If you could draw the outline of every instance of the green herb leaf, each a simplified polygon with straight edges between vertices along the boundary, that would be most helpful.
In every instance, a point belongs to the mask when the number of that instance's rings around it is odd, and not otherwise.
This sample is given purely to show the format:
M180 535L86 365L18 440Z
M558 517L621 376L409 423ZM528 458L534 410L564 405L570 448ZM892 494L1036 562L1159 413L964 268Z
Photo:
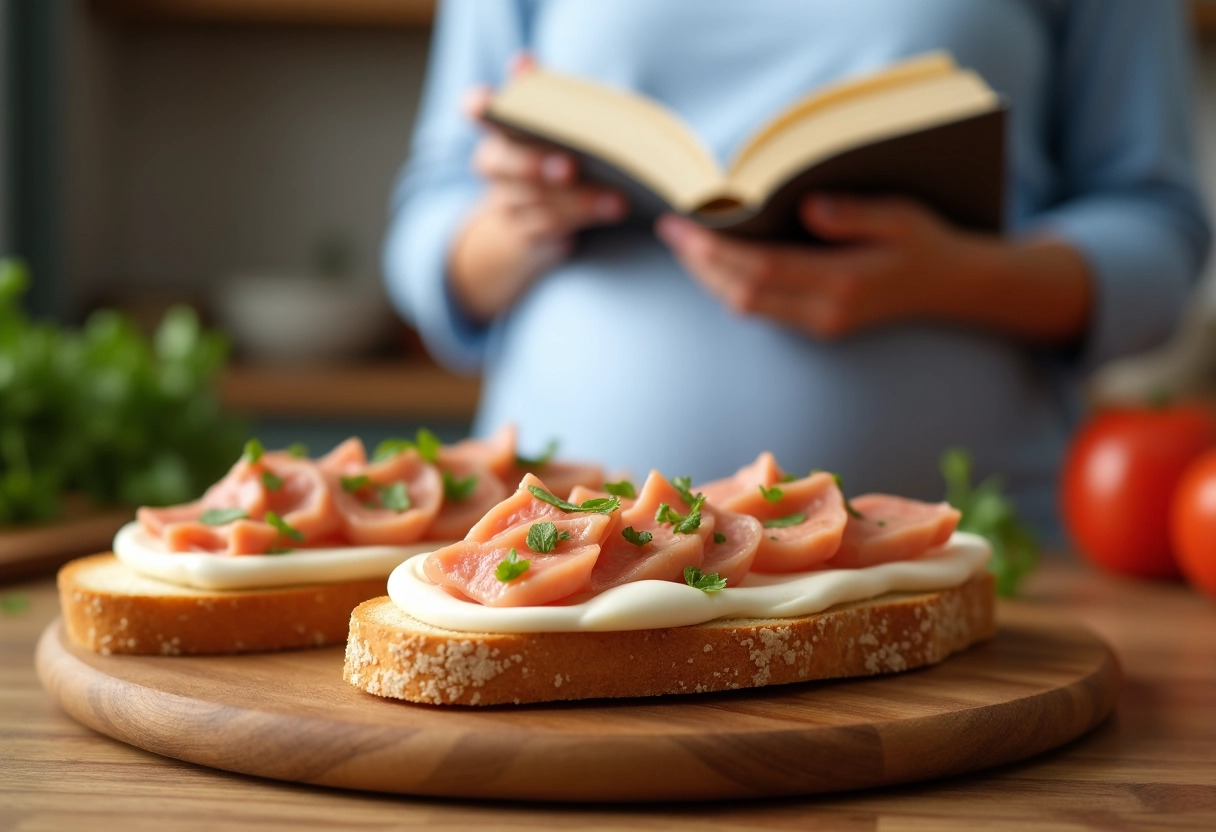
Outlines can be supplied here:
M243 452L243 458L252 464L259 462L265 452L263 444L257 438L251 438L245 444Z
M775 486L768 488L761 484L758 487L763 498L770 503L778 503L784 496L784 491L780 488Z
M384 440L378 444L373 454L373 462L383 462L401 453L403 453L415 447L415 444L411 440L396 438L390 438Z
M567 513L581 512L607 514L611 513L620 507L620 498L616 496L605 498L595 498L589 499L578 505L559 498L547 491L535 485L529 485L528 489L536 498L552 505Z
M653 538L653 534L648 531L636 531L632 526L628 526L622 531L622 535L626 541L638 547L643 546L651 542Z
M202 524L210 526L220 526L241 519L247 519L249 516L245 510L240 508L228 508L226 509L214 509L208 510L202 513L199 520Z
M477 475L471 474L462 478L456 478L450 471L444 470L442 474L445 500L456 502L466 499L475 491L478 481Z
M303 443L297 442L292 444L288 447L287 452L292 458L301 459L308 457L308 447Z
M780 483L785 483L792 482L799 478L797 476L791 473L787 473L782 475L779 479Z
M352 476L345 476L340 477L340 484L343 490L349 493L355 493L371 484L369 477L365 475Z
M381 507L400 513L408 510L412 504L404 482L397 481L387 485L377 487Z
M500 582L507 583L517 578L526 572L530 566L530 561L526 559L519 559L516 549L512 547L507 557L496 566L495 575Z
M719 532L715 532L713 535L713 539L716 544L721 544L726 542L727 538L723 533Z
M555 455L559 444L558 439L551 439L545 447L540 456L532 458L516 455L515 460L516 464L522 467L529 468L539 467L545 465L551 461Z
M302 542L306 539L304 533L293 527L284 520L275 512L269 510L265 512L264 521L276 528L282 535L298 542Z
M785 528L795 526L805 522L808 516L804 513L794 513L780 518L769 519L762 523L765 528Z
M856 519L864 519L863 515L854 508L848 498L844 494L844 490L842 482L842 478L840 474L833 474L834 481L841 493L844 500L844 506L848 515Z
M726 579L720 577L718 573L704 573L695 566L687 566L684 571L684 580L687 585L707 593L712 593L724 590L727 584Z
M441 443L437 436L427 428L420 428L416 434L415 442L419 455L423 460L433 464L438 463L438 457L441 447Z
M267 470L263 470L261 477L262 485L269 491L276 491L280 489L284 482L282 478Z
M691 506L699 495L694 496L691 492L691 477L686 475L674 477L671 481L673 486L681 496L685 503Z
M1025 576L1036 567L1038 559L1038 542L1030 528L1018 517L1014 502L1002 494L1002 483L998 477L989 477L973 489L972 484L972 456L963 448L951 448L942 455L939 465L947 486L946 500L963 514L957 529L985 536L993 549L988 569L997 577L997 592L1003 597L1012 597Z
M526 538L526 545L533 551L539 553L547 553L552 552L560 540L569 540L573 537L565 530L559 533L554 523L550 521L543 521L531 525Z
M295 550L293 548L273 545L264 550L266 555L279 555L291 553Z
M701 520L701 510L705 501L704 495L698 494L692 501L689 512L685 515L674 510L666 503L660 503L655 515L655 521L661 523L670 523L676 533L687 534L693 533L699 528Z
M616 482L604 482L604 490L611 495L623 498L631 499L635 499L637 495L636 489L633 483L626 479Z

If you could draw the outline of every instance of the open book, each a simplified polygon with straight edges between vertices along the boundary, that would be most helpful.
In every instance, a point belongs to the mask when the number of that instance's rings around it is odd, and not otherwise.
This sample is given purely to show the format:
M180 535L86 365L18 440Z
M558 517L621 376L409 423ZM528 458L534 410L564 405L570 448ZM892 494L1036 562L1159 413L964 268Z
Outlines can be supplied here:
M800 198L813 191L904 195L924 202L955 224L995 232L1001 225L1004 173L1004 103L976 72L959 68L948 54L935 52L896 63L877 73L827 86L789 106L756 131L724 168L674 113L641 95L535 68L517 74L493 96L486 118L515 136L554 144L577 155L584 178L615 186L626 192L635 216L646 217L672 209L706 226L746 236L773 239L796 239L808 236L796 217Z

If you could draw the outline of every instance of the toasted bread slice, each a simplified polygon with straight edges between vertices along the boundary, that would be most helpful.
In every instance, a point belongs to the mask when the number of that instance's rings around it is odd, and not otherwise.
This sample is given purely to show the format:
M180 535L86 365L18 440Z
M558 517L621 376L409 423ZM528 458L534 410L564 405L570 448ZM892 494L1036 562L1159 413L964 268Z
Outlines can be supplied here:
M431 704L483 705L692 693L897 672L937 663L951 654L994 635L994 581L986 572L955 588L919 593L891 593L872 600L842 605L802 618L720 620L694 626L632 631L514 634L464 633L434 627L411 617L385 596L359 604L351 616L344 675L352 685L379 696Z
M386 591L385 577L335 583L301 585L287 588L225 591L193 589L142 576L125 566L113 554L105 553L74 560L61 569L58 579L61 606L68 633L77 644L103 654L227 654L340 644L346 638L351 611L357 604Z

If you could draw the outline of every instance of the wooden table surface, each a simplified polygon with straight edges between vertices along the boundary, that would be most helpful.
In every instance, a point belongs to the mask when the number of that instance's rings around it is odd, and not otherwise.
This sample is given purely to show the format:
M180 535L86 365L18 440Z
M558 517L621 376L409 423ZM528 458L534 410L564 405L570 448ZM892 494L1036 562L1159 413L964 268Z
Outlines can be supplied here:
M1114 716L1092 733L1061 749L1020 764L943 781L861 793L763 802L645 806L581 806L460 802L362 794L250 778L163 758L92 733L58 711L40 687L33 668L34 644L58 611L51 579L0 586L0 830L103 829L437 829L539 828L704 830L767 829L917 830L1031 828L1038 830L1113 829L1216 829L1216 602L1177 584L1137 583L1102 575L1064 559L1052 559L1030 579L1024 599L1069 611L1112 644L1124 667L1125 686Z

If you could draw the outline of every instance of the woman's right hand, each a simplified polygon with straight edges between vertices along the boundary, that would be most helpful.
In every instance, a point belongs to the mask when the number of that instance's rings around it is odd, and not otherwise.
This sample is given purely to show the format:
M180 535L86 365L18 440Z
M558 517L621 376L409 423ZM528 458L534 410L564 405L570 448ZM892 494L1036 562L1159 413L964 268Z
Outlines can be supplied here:
M617 222L624 218L628 208L622 194L610 189L580 184L574 159L568 154L513 140L491 125L472 156L475 171L488 181L484 196L457 237L449 259L448 280L456 298L469 318L486 323L513 304L533 280L569 255L576 231L589 226ZM489 90L478 90L471 94L466 104L470 117L480 120L489 102Z

